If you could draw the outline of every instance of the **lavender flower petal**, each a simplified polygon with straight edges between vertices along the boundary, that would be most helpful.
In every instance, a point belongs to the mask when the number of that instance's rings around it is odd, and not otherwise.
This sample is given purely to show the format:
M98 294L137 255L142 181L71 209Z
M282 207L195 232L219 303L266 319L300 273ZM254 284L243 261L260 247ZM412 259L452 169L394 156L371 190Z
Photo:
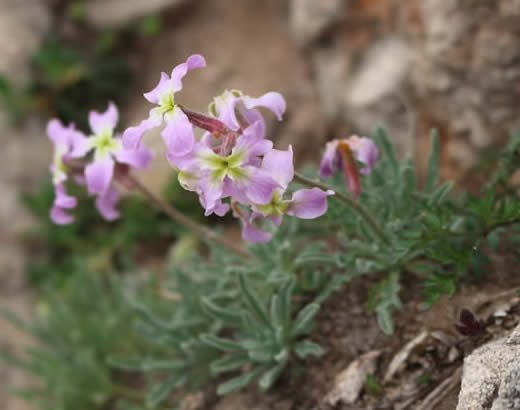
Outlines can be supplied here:
M114 173L114 160L108 156L104 158L95 160L85 168L85 175L89 194L96 194L103 195L108 189Z
M110 185L106 192L102 195L99 195L96 199L95 205L99 212L105 220L110 221L117 220L120 216L120 214L115 207L119 199L119 193L114 185Z
M110 102L106 111L102 113L99 113L95 111L90 111L89 116L89 124L94 134L99 135L109 131L113 131L117 125L118 119L118 111L116 106L111 102Z
M258 107L264 107L272 111L280 122L284 113L286 109L286 103L284 99L280 93L274 92L269 92L258 98L254 98L247 96L243 96L242 99L246 108L251 109Z
M183 156L188 154L193 150L195 139L192 126L187 116L179 109L175 109L171 119L161 134L168 150L168 153L173 156Z
M198 68L204 68L206 65L205 59L200 55L197 54L189 56L186 62L178 65L172 70L171 76L171 80L174 88L174 93L182 89L182 78L186 75L188 71Z
M273 149L266 153L263 159L262 165L262 169L268 172L274 180L280 184L285 190L294 177L293 154L292 146L289 146L288 150L284 151Z
M325 192L317 188L313 188L311 189L302 189L295 192L292 197L287 213L289 215L295 216L304 219L314 219L326 213L327 209L327 196L334 195L333 191L329 190Z
M143 146L139 146L137 149L133 150L126 149L123 147L118 151L114 152L114 156L118 162L127 164L132 167L140 169L147 169L150 163L153 158L152 152L147 148Z
M333 175L338 156L337 147L339 142L338 140L334 140L327 143L324 154L321 161L319 173L320 177L325 178L331 177Z

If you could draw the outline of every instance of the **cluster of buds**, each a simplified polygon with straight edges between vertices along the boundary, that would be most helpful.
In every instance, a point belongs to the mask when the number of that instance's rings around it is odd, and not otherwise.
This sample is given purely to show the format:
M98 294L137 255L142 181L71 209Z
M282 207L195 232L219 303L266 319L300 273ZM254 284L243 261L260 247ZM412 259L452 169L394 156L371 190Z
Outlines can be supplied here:
M89 194L96 196L96 207L106 220L116 219L119 215L115 206L120 195L113 181L115 175L128 172L129 168L146 169L152 158L151 152L141 143L145 134L154 128L163 127L161 134L166 147L166 157L177 171L178 179L182 187L197 194L206 216L213 214L223 216L231 211L242 223L244 240L256 243L270 241L271 233L261 229L264 220L278 226L285 214L306 219L318 218L327 211L327 197L335 192L317 188L296 190L290 196L285 193L294 177L293 154L291 145L287 150L273 149L273 142L265 138L266 128L264 119L258 108L268 109L281 121L287 105L279 93L269 92L258 98L252 98L237 90L226 91L210 103L207 115L192 111L176 102L176 95L182 88L183 77L192 69L205 67L205 59L199 55L192 55L183 63L175 67L170 75L162 73L159 84L143 97L156 106L150 112L149 117L136 126L126 129L121 136L114 133L118 118L117 108L110 103L106 113L91 112L89 118L92 135L88 137L76 130L73 125L66 127L56 120L50 120L47 133L55 145L54 164L50 167L54 177L56 198L50 214L55 223L64 224L72 222L73 218L69 212L76 204L76 199L65 192L65 181L70 175L78 184L86 184ZM345 173L351 178L357 166L353 157L367 165L360 172L368 173L378 154L371 140L351 139L329 143L321 168L322 177L330 175L335 165L351 171ZM359 192L359 180L357 187L348 179L350 188L355 195ZM198 139L193 128L204 130ZM350 162L345 162L346 155L350 155Z

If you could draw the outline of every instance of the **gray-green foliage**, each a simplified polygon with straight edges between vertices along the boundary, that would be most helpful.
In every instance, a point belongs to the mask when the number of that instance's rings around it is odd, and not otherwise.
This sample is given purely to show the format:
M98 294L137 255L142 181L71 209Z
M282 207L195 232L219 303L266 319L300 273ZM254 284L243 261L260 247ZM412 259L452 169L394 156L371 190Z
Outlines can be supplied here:
M520 201L510 177L520 165L520 135L514 135L497 168L479 195L451 192L453 184L440 182L439 164L440 149L437 135L432 132L432 149L425 180L421 185L412 159L398 160L386 131L379 129L375 136L381 156L371 174L362 178L362 192L358 200L380 229L376 229L336 195L330 198L328 217L306 222L287 217L268 244L249 246L253 258L244 260L210 244L210 255L202 257L198 254L175 263L156 287L126 284L121 288L124 298L112 286L109 295L100 291L98 296L82 289L60 303L50 302L58 307L49 310L45 333L35 335L59 358L55 364L45 350L20 365L36 373L47 386L53 386L51 396L61 399L52 409L98 409L105 400L125 396L114 384L130 377L139 397L126 397L127 402L119 402L119 408L158 408L175 404L173 398L192 391L199 391L211 380L219 379L218 393L225 394L254 383L264 390L269 389L284 373L289 374L293 364L307 357L314 358L325 352L325 348L312 341L312 330L317 314L329 296L354 278L370 275L372 286L366 309L375 313L383 331L390 334L394 328L392 314L402 307L399 295L411 276L422 282L426 305L432 305L442 294L453 295L460 281L485 269L487 251L494 251L503 244L515 251L519 236L514 226L520 219ZM24 395L35 398L40 408L46 408L45 395L32 391ZM342 175L337 175L331 184L338 193L346 190ZM67 329L66 337L49 336L55 329ZM54 375L47 364L62 369ZM84 297L93 307L80 305ZM81 283L70 286L89 287Z
M218 386L218 393L223 394L242 388L255 380L264 391L273 385L293 357L321 356L323 349L307 337L320 304L333 289L330 285L324 286L330 271L303 268L300 256L308 254L316 245L298 247L286 246L293 241L298 242L298 233L302 232L295 221L284 226L269 244L252 246L251 250L257 259L248 264L221 249L214 249L209 260L194 258L171 267L168 278L163 286L173 298L165 302L139 293L127 294L127 300L135 309L138 316L134 323L136 332L149 342L169 349L169 354L162 357L123 357L117 354L109 358L109 363L119 369L156 374L158 381L150 383L147 395L149 404L159 404L168 398L168 390L181 387L185 391L197 391L211 378L226 376L227 380ZM293 304L295 294L304 295L305 289L313 291L314 299L302 306ZM308 275L311 270L317 275Z
M38 408L52 410L89 410L105 406L107 402L117 396L112 371L105 361L109 353L118 352L132 354L141 354L144 346L134 335L128 326L135 313L131 307L123 299L120 281L110 277L104 277L83 272L78 272L68 280L65 289L44 291L44 301L39 306L37 319L30 323L25 322L11 312L3 310L3 316L15 326L31 335L35 341L35 345L26 349L23 358L4 353L0 358L8 363L31 373L41 382L40 386L23 390L13 390L13 392L30 401Z
M303 358L309 355L320 356L323 352L322 348L305 337L309 332L314 317L319 310L319 304L310 303L303 307L294 318L291 310L295 281L291 279L286 280L277 291L271 292L268 298L263 298L256 292L246 274L240 272L238 279L241 299L239 309L226 309L219 306L210 299L203 300L203 304L209 315L220 321L230 329L234 329L233 338L225 338L210 334L202 334L201 339L204 343L226 353L223 357L211 362L211 372L216 375L240 369L246 364L250 365L248 371L219 385L217 390L218 394L224 394L243 388L257 378L261 389L268 390L279 377L293 355Z

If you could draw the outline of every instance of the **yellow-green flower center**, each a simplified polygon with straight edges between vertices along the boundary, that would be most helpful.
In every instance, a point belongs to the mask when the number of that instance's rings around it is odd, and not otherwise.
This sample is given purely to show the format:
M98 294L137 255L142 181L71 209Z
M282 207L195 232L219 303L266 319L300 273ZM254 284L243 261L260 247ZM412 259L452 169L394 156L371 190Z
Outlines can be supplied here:
M159 104L160 111L164 114L173 112L176 106L173 93L165 93L160 97Z
M237 150L229 155L224 157L212 152L208 152L202 155L201 159L202 165L211 170L211 178L214 182L221 181L227 176L233 180L238 180L247 178L247 172L241 167L243 163L245 155L245 151Z
M60 175L68 173L69 169L65 164L63 161L63 155L61 152L57 152L54 159L54 173L53 180L54 184L57 184L60 178Z
M113 137L113 131L106 130L95 136L93 138L92 144L96 151L96 155L105 156L110 153L116 151L120 148L121 142Z
M262 205L255 205L255 210L265 216L282 216L288 208L289 204L288 202L283 200L280 192L275 191L271 200L268 204Z

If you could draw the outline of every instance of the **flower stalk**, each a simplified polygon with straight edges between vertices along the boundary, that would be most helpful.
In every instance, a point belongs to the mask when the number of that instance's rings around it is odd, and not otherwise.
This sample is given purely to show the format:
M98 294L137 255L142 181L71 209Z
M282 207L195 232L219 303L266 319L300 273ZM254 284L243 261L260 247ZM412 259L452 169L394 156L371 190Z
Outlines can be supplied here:
M250 258L251 254L243 248L225 238L226 237L208 229L187 217L152 192L134 176L130 172L126 177L127 181L130 182L133 187L141 192L146 198L150 202L160 209L172 219L188 228L201 238L215 242L241 256L245 258Z

